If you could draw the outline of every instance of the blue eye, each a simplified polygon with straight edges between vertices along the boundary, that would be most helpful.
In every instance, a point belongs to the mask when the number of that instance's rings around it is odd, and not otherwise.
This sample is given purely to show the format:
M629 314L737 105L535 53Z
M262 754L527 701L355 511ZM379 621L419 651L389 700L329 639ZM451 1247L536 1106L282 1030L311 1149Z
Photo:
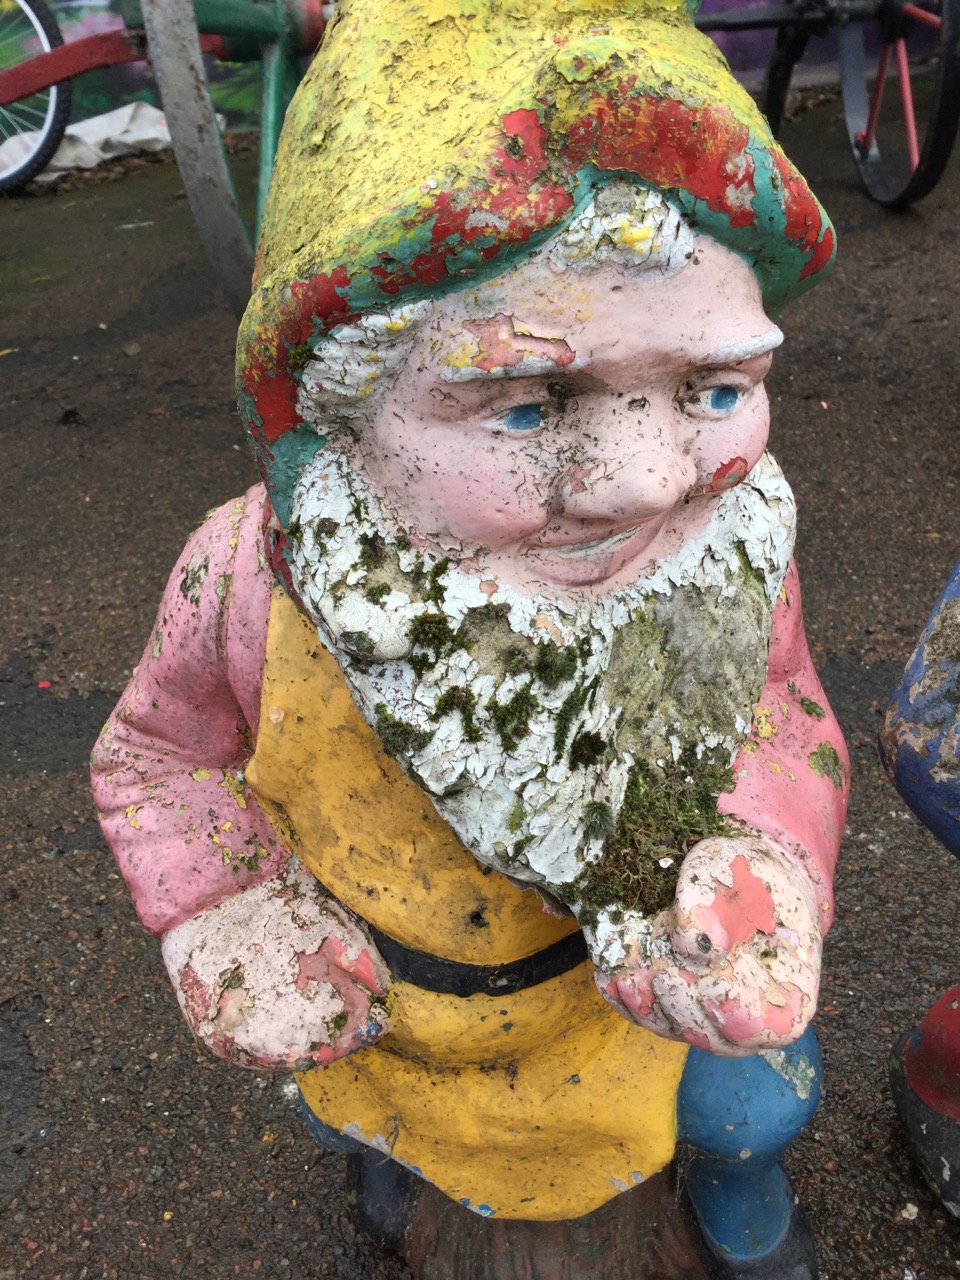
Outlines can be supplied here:
M740 401L740 392L733 386L721 386L713 389L709 395L709 408L718 414L730 414Z
M541 426L543 419L543 406L537 403L516 406L507 412L501 421L508 430L519 433L535 430Z

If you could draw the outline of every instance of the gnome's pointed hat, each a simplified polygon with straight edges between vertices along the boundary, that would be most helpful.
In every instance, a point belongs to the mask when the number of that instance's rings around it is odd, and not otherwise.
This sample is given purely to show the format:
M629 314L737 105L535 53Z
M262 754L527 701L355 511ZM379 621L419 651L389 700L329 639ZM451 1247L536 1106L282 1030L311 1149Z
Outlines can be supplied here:
M504 271L570 220L607 182L625 180L660 191L698 228L739 254L755 270L770 312L812 284L834 258L834 231L823 209L773 139L765 121L712 42L695 30L684 0L343 0L286 118L261 233L253 295L240 331L238 351L240 406L270 488L285 488L305 448L316 448L316 430L302 428L296 406L299 374L316 341L354 316L449 292Z

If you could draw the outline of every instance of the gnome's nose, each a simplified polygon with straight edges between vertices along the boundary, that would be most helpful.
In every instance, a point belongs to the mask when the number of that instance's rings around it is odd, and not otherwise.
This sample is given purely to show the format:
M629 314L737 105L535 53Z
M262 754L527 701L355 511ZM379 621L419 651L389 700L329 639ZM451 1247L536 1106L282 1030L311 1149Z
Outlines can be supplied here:
M681 503L697 482L696 466L669 432L654 436L639 436L628 444L617 441L600 457L578 461L563 473L558 489L558 507L568 518L619 523L639 523L661 516Z

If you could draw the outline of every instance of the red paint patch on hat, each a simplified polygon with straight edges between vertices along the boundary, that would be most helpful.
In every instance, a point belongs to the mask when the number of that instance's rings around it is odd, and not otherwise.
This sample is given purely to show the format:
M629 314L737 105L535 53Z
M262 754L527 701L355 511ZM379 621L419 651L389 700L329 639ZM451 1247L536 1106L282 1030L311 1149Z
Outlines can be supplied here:
M291 353L314 337L316 316L340 324L351 319L348 301L344 295L350 284L350 277L345 267L339 267L329 275L321 274L308 281L295 280L289 284L289 297L282 305L276 326L269 334L255 339L248 345L240 379L240 390L253 402L262 425L258 433L266 443L272 443L301 421L296 406L298 386L290 371Z
M756 196L754 161L747 149L750 131L725 107L703 105L693 108L675 100L639 95L615 99L603 97L589 103L583 118L570 130L564 151L573 169L589 161L605 170L634 172L662 189L679 188L704 201L710 209L727 215L733 227L751 226L755 221L754 200Z

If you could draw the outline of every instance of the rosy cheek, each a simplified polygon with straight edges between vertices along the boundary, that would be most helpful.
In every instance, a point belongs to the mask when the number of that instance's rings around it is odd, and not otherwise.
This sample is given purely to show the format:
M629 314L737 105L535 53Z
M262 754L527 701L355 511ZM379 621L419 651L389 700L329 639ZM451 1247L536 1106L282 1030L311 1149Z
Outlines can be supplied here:
M445 517L447 531L466 540L482 543L494 549L539 533L548 520L548 493L521 466L484 454L457 470L435 476L434 508Z
M769 408L765 397L747 412L736 416L737 420L728 424L721 423L701 429L694 450L703 493L721 493L739 484L760 459L766 447L769 433Z
M708 483L703 486L703 492L708 493L719 493L734 487L743 481L748 473L749 466L745 458L738 456L731 459L716 469Z

